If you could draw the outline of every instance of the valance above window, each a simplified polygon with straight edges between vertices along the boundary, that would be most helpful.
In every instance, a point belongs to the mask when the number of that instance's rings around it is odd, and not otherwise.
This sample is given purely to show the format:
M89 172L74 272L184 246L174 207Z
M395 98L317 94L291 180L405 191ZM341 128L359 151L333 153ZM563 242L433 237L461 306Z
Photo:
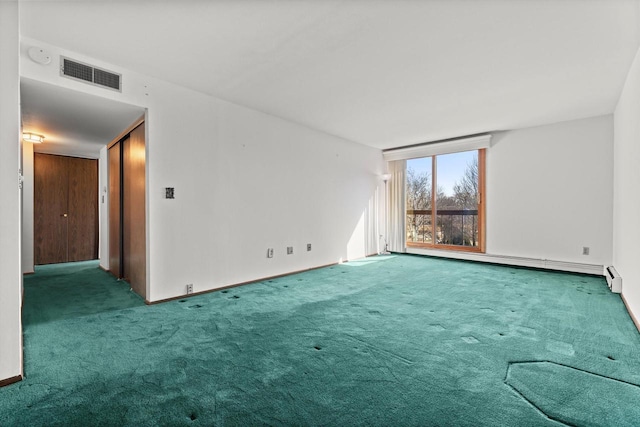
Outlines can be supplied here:
M467 151L482 149L490 147L491 137L490 133L485 135L449 140L445 141L428 143L395 149L390 149L383 152L385 161L406 160L416 158Z

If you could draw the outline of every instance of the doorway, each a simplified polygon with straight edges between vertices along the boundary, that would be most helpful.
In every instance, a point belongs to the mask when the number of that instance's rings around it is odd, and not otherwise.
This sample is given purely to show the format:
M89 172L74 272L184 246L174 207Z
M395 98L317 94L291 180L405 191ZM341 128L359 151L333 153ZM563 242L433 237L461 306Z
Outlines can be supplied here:
M117 281L105 270L109 269L108 179L107 146L133 124L146 114L145 108L88 93L81 83L74 86L75 90L21 77L20 86L22 131L44 135L44 142L37 144L26 142L22 144L23 161L22 238L22 264L26 286L22 289L23 305L22 323L26 328L50 319L76 317L85 313L137 306L144 303L122 282ZM58 258L48 258L39 247L43 238L36 235L35 221L50 222L52 233L51 239L58 242L66 241L68 246L51 251L62 255ZM46 196L57 192L62 193L58 201L44 209L36 205L35 186ZM32 348L31 343L44 339L42 335L25 334L25 352ZM85 226L74 225L74 220L89 215L88 211L95 215L95 220L88 219ZM77 207L82 204L76 198L82 195L94 202L81 209ZM40 176L45 163L47 168L60 171ZM45 211L51 211L52 218L44 218ZM43 217L39 220L35 210L43 212ZM63 163L62 170L51 163ZM78 260L99 258L99 262ZM37 250L37 264L52 263L35 267ZM141 261L146 265L146 253ZM54 328L60 322L50 322ZM142 201L146 199L143 189Z
M97 208L97 237L78 239L92 248L90 256L75 257L76 250L70 246L59 251L65 254L69 251L69 256L56 259L38 259L38 264L53 262L73 261L82 258L99 259L102 270L110 270L109 260L108 187L108 145L122 137L125 132L130 132L134 124L143 122L146 112L146 108L84 92L84 86L79 82L75 90L23 77L20 82L22 131L44 135L44 142L37 144L23 143L24 196L23 201L23 227L22 248L24 273L34 273L36 247L40 238L36 236L34 223L36 219L34 191L35 181L34 161L36 156L47 155L58 158L64 157L84 159L97 164L97 185L90 185ZM68 178L53 177L46 180L43 185L51 181L53 188L45 192L59 191L61 181L69 182ZM66 212L67 227L73 221L67 201L66 210L63 202L57 215L62 215L61 222ZM62 223L57 225L59 233L66 234L70 230Z

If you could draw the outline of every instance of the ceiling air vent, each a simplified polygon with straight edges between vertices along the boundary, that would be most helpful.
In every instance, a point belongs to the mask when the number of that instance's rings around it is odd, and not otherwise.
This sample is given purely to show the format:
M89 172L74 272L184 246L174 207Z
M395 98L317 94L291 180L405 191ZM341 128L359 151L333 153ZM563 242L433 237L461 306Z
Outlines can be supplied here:
M101 69L69 59L70 58L61 57L61 75L99 86L104 87L118 91L121 91L121 75Z

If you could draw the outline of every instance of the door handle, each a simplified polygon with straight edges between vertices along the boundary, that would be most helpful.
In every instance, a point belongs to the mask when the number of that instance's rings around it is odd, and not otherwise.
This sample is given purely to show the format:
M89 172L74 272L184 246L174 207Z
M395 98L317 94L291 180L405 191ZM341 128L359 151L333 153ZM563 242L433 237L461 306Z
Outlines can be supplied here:
M68 218L68 214L66 213L64 214L61 215L61 216L66 218L67 216Z

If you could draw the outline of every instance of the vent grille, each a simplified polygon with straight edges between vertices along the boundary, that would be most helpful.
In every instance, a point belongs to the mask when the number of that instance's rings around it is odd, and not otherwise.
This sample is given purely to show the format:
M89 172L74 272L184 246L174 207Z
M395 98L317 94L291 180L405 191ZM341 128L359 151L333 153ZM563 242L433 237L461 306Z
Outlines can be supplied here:
M93 82L93 68L89 66L68 60L69 59L64 59L63 65L64 73L67 76L72 77L86 81Z
M113 89L120 90L120 76L116 74L112 73L96 68L94 71L94 83L100 85L109 87Z
M101 69L66 58L62 57L61 75L103 87L109 88L117 91L121 91L121 75Z

